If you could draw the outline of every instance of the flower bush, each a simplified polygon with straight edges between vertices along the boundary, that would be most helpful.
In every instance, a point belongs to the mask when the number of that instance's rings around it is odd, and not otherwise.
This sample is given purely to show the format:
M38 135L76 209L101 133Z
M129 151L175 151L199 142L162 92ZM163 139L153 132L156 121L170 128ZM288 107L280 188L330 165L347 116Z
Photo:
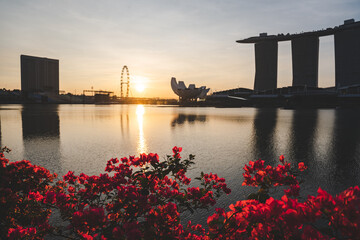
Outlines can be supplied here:
M229 206L229 210L218 208L207 220L207 226L181 222L181 213L188 211L193 212L198 209L207 209L215 204L218 197L224 193L229 195L231 191L227 186L224 178L212 173L202 173L198 180L200 186L190 185L191 179L186 176L186 172L193 163L194 156L184 159L180 156L181 148L174 147L172 155L160 162L157 154L142 154L138 157L111 159L106 164L105 173L95 176L89 176L82 173L78 175L70 171L60 180L46 169L32 164L26 160L10 163L2 151L0 155L0 238L19 239L41 239L55 236L67 239L360 239L360 222L360 191L358 187L352 187L334 197L319 188L317 196L310 196L303 203L299 199L300 183L299 174L307 168L302 162L295 169L280 155L280 163L277 167L266 166L263 160L251 161L244 168L244 185L256 187L258 191L249 195L248 199L239 201ZM284 195L279 199L270 196L273 188L284 187ZM50 219L55 212L62 219L61 224Z
M299 194L300 187L297 178L298 173L308 168L302 163L298 163L298 169L292 169L289 163L285 161L283 156L280 156L280 164L276 167L264 166L264 160L251 161L244 168L245 172L243 185L255 186L260 188L257 193L250 194L247 200L239 201L229 206L230 210L226 212L224 209L216 209L216 213L209 217L207 221L209 228L208 237L216 239L360 239L360 191L358 186L349 188L337 196L333 197L319 187L317 196L309 196L305 202L300 202L297 198ZM277 200L269 196L269 189L278 186L289 186L284 191L286 194Z

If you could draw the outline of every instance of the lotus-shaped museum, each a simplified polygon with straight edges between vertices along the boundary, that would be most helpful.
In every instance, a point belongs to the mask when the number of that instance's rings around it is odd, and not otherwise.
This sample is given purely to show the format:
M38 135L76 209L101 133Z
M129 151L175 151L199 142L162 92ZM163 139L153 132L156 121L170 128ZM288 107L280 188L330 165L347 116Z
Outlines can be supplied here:
M207 93L209 92L210 88L206 88L206 86L201 86L200 88L196 88L195 85L196 84L190 84L187 88L185 85L183 81L181 81L177 82L175 77L172 77L171 80L171 85L172 89L176 95L177 94L180 98L180 100L195 100L198 98L202 99L205 98Z

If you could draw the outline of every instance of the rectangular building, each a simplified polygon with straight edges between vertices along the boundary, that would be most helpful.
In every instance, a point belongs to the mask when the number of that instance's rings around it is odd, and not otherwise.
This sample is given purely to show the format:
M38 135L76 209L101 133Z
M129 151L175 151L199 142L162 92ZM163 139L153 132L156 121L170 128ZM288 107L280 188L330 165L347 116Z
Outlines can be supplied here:
M319 42L319 36L300 36L302 37L295 38L291 40L292 56L293 83L292 86L299 86L318 87L318 76Z
M277 87L277 76L278 42L276 41L264 41L255 43L255 74L254 91L262 91L276 89Z
M55 59L44 58L24 55L21 55L21 90L26 93L40 93L55 94L59 94L59 60Z
M337 88L347 87L360 84L360 22L353 23L351 22L346 23L346 20L344 25L340 26L339 30L334 34L335 52L335 79Z

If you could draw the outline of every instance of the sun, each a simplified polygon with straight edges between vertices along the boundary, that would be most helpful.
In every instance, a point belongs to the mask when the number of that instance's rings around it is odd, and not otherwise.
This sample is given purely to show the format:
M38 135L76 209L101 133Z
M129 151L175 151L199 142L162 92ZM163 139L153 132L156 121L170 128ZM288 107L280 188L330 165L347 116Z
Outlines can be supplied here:
M132 81L137 92L141 93L145 91L148 80L148 78L147 77L139 76L132 76Z
M138 92L143 92L145 90L145 86L142 84L136 84L136 86L135 87Z

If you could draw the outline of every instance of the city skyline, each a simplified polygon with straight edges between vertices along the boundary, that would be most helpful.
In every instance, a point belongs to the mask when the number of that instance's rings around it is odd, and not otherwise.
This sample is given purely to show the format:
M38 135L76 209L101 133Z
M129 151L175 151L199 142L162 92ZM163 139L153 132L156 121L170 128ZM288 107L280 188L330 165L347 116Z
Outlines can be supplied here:
M79 93L90 88L113 91L119 96L121 70L124 65L128 66L132 78L130 83L131 95L137 97L163 97L176 98L170 87L170 78L174 77L188 84L205 85L216 91L240 87L253 88L255 67L254 62L254 46L250 44L237 44L236 40L255 36L262 32L270 34L306 32L341 25L344 20L352 18L356 21L360 21L360 3L356 1L276 1L269 4L265 1L247 2L241 1L108 1L100 3L93 1L31 1L0 1L0 29L3 34L0 40L0 78L1 88L21 89L20 70L20 54L60 59L60 90ZM334 41L332 36L320 37L319 62L319 87L335 86ZM290 86L292 82L291 59L291 47L289 42L279 43L278 62L278 87Z

